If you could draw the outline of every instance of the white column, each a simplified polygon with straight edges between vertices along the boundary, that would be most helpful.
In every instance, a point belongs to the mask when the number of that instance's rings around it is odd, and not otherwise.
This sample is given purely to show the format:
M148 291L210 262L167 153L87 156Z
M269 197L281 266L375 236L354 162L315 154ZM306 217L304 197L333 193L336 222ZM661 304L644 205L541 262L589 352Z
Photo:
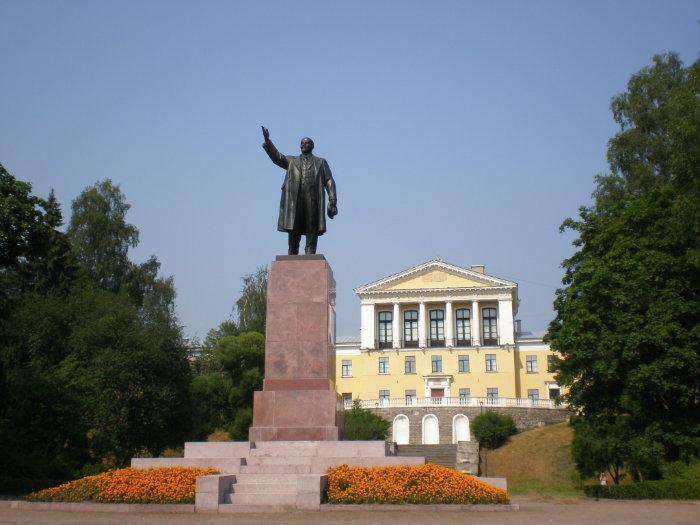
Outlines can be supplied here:
M480 346L481 342L480 331L480 318L479 305L478 301L472 301L471 322L472 344L474 346Z
M452 301L447 301L445 307L445 329L446 347L454 347L454 326L452 305Z
M419 347L424 348L427 346L426 341L426 307L424 302L420 302L419 306L418 321L418 327Z
M375 304L361 304L361 349L375 349L375 327L376 323L375 314Z
M513 345L514 343L514 326L513 315L512 300L508 299L509 300L498 300L498 326L499 344L504 345L504 344Z
M402 337L400 329L401 325L400 316L400 307L399 303L393 303L393 325L392 329L393 335L393 348L401 348L401 341Z

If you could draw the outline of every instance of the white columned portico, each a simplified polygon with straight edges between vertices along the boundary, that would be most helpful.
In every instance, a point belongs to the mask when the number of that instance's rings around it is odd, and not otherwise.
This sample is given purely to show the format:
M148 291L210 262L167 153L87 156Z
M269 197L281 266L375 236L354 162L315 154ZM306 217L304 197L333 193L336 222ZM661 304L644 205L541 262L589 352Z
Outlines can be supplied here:
M472 301L471 322L472 342L472 346L480 346L481 342L480 331L480 320L479 305L478 301L474 300Z
M421 301L419 304L418 323L418 327L419 347L424 348L427 346L426 341L426 307L425 302Z
M393 342L392 347L396 349L401 347L401 340L402 338L400 329L401 325L400 318L400 307L399 303L394 303L393 306L392 331L393 333Z
M499 344L504 345L514 345L514 328L513 315L512 300L508 299L509 300L498 300L498 322Z
M454 327L453 316L452 301L446 301L445 306L445 329L446 347L454 347Z
M375 327L376 323L375 314L375 305L371 303L361 304L361 349L375 349Z

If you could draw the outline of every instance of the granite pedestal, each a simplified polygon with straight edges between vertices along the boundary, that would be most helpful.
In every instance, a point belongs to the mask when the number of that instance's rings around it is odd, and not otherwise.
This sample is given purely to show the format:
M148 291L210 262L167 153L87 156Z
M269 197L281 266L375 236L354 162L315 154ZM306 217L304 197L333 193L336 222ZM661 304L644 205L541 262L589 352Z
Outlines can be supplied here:
M280 256L272 263L268 278L266 328L265 367L263 390L254 393L253 422L249 430L249 441L314 441L337 440L342 408L340 397L335 390L335 357L333 345L335 333L335 283L331 269L322 254L305 256Z

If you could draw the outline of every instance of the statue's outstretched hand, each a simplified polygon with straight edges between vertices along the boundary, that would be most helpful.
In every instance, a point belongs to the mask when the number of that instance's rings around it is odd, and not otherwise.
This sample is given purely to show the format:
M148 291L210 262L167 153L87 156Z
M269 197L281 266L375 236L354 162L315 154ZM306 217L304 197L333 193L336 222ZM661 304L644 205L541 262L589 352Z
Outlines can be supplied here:
M263 126L261 126L265 142L269 142L269 130Z
M338 213L337 206L335 203L329 202L327 209L327 214L330 219L333 219Z

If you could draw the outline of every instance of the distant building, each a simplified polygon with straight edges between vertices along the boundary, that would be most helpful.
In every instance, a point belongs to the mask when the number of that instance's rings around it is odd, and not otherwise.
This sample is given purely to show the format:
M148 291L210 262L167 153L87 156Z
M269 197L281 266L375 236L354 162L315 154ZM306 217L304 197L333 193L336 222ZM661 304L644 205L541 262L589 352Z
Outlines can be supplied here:
M361 332L359 337L337 337L336 342L336 385L348 408L356 398L367 408L371 408L393 422L392 437L398 443L451 443L470 440L469 420L485 408L511 413L519 427L524 428L567 419L568 413L556 403L562 392L551 371L554 353L539 335L521 332L516 318L519 301L517 283L488 275L481 264L463 268L435 259L420 265L360 287L355 290L361 301Z

